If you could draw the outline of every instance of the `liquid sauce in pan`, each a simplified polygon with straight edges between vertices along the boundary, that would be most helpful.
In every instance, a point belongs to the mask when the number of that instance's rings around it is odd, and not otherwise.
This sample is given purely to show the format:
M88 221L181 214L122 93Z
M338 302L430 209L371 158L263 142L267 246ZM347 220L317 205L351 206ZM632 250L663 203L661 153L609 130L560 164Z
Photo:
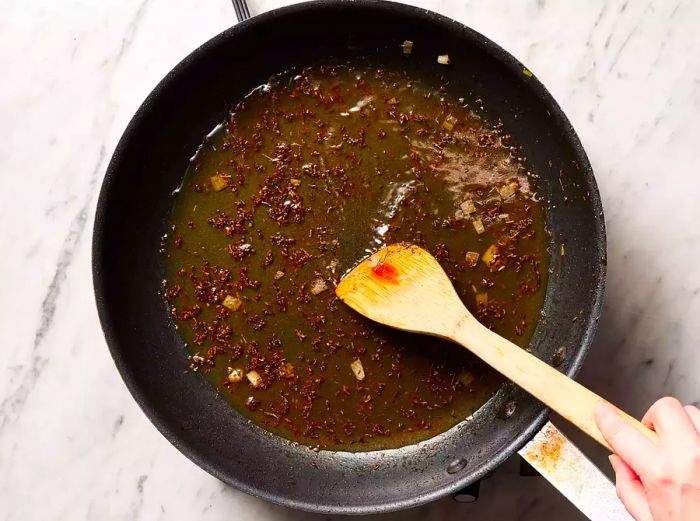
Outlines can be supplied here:
M250 94L205 141L192 160L174 200L171 229L163 243L167 269L165 292L174 320L189 349L190 370L204 374L231 405L255 423L286 438L319 448L354 450L394 448L429 438L464 420L494 394L503 381L464 349L435 339L399 332L370 322L346 307L333 294L340 277L368 254L389 243L404 241L425 247L441 262L467 307L488 326L521 346L527 346L541 309L548 259L542 204L537 201L533 177L503 128L487 122L478 100L453 99L437 77L430 83L397 69L383 70L353 63L325 63L281 74ZM391 280L391 266L376 266L377 275Z

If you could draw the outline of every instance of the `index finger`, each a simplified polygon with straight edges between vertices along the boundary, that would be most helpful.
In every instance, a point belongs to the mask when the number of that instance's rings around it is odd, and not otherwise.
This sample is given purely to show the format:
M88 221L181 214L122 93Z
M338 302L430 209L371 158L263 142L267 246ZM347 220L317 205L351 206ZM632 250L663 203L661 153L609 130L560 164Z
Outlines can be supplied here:
M596 407L595 414L596 423L602 434L613 450L618 455L638 474L646 474L651 469L655 467L653 455L658 451L658 447L640 432L625 421L614 407L607 403L603 402Z
M655 430L664 442L679 442L691 444L695 443L699 433L695 425L687 411L677 399L670 397L664 397L655 402L643 417L642 423Z

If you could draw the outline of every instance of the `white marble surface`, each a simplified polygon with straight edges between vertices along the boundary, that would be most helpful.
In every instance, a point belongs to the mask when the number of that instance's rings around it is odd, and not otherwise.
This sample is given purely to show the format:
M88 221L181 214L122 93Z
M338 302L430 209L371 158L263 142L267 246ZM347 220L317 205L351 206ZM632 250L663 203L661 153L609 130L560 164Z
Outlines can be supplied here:
M263 503L223 485L172 448L141 413L120 379L106 349L94 307L90 269L90 238L97 192L113 147L134 111L158 80L190 50L236 21L228 0L133 0L87 1L5 0L0 25L0 147L0 266L3 274L0 291L0 520L79 519L323 519ZM484 33L521 59L549 88L577 129L593 164L603 198L609 235L609 278L606 306L596 347L586 363L583 378L592 387L637 414L662 394L674 394L688 402L700 402L700 231L700 174L697 155L700 136L700 2L689 0L556 2L552 0L489 1L411 0L415 4L446 14ZM444 500L389 519L579 519L574 510L539 478L518 478L513 460L483 485L481 500L472 506ZM252 0L251 9L255 14L282 4L286 0ZM585 441L584 447L603 463L602 453Z

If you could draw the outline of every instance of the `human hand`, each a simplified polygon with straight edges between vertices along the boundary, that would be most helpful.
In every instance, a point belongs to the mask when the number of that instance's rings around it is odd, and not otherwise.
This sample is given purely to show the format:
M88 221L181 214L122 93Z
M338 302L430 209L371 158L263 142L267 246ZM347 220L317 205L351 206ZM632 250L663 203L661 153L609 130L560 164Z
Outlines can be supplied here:
M660 445L655 444L621 418L616 409L607 403L600 404L594 412L597 426L615 453L610 458L616 477L617 494L628 511L638 521L700 521L700 409L693 406L684 406L675 398L666 397L656 401L645 415L641 422L658 434Z

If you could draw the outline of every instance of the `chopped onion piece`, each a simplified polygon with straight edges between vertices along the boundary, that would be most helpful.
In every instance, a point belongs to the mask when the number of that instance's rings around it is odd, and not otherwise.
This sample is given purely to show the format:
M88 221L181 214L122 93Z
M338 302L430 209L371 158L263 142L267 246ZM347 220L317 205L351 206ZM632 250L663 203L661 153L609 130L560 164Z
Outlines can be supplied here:
M472 268L476 267L477 264L480 256L478 252L477 252L470 251L466 253L465 258L468 267Z
M561 256L565 256L565 245L562 243L560 246L560 254Z
M484 253L481 258L484 263L489 266L493 263L498 256L498 247L496 244L492 244Z
M274 277L275 280L278 280L285 276L284 272L278 270L275 274Z
M360 360L361 359L355 359L350 365L351 368L357 380L361 381L365 378L365 374L363 366Z
M287 379L290 379L294 378L295 374L295 369L292 363L287 362L287 363L280 367L279 372L280 377Z
M413 42L409 40L405 40L402 45L403 53L406 54L412 54Z
M460 204L460 208L462 211L464 215L470 215L476 211L476 208L472 200L467 200Z
M229 369L228 380L230 383L237 383L242 381L243 377L243 370L239 368L227 368Z
M243 303L241 299L227 294L223 302L224 307L232 311L238 311L241 307Z
M504 200L507 199L513 195L518 187L517 183L512 182L504 185L499 188L499 193Z
M211 185L214 191L220 191L228 187L228 179L220 175L215 175L210 178Z
M442 126L448 131L452 131L454 127L458 120L454 115L448 114L445 119Z
M465 387L469 387L471 383L475 380L475 378L472 372L468 370L466 370L462 372L458 378L459 382L462 383Z
M301 181L302 180L293 178L291 179L290 180L290 184L293 186L297 187L301 185Z
M392 105L397 105L399 104L399 100L397 98L393 97L388 100L387 99L387 104Z
M485 228L481 219L480 218L472 221L473 223L474 228L477 233L477 234L481 234L485 232Z
M338 266L338 260L336 259L332 259L328 265L327 268L332 272L330 273L335 273L336 270Z
M319 278L311 282L310 290L313 295L317 295L327 290L328 286L324 280Z
M254 388L260 387L263 383L263 379L262 378L257 371L253 370L252 370L246 374L246 378L247 378L251 386Z
M486 306L488 302L488 293L484 292L480 293L475 294L475 299L478 306Z
M449 65L451 62L449 55L445 54L446 55L439 55L437 58L437 62L440 64L445 65Z

